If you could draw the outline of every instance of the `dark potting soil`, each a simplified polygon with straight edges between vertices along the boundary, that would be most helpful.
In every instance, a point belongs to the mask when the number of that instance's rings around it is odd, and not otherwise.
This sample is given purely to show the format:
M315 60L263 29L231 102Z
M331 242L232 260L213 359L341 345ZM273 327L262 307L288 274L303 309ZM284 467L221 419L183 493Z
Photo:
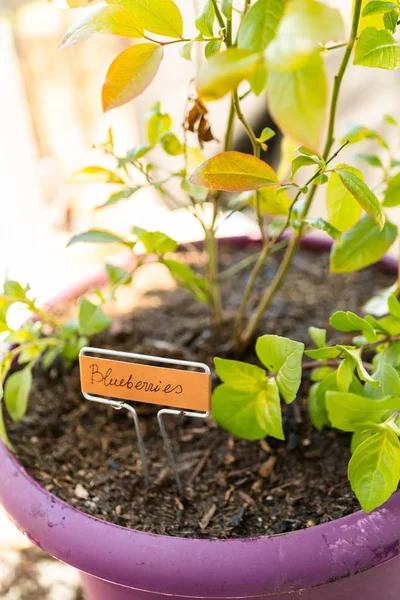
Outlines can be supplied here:
M304 380L297 401L283 410L286 444L270 439L259 442L249 442L234 438L213 423L195 419L171 417L167 423L181 477L186 483L186 494L179 498L157 426L155 406L137 405L148 456L151 484L146 491L143 482L133 423L125 412L85 401L82 397L77 365L68 371L57 365L46 374L36 373L28 416L18 425L10 427L10 438L24 467L48 490L84 512L116 524L148 532L187 537L216 538L249 537L288 532L339 518L360 508L348 484L349 436L333 431L316 432L307 417L306 396L310 381ZM199 304L181 289L157 290L157 282L152 292L145 294L145 305L137 307L130 315L115 321L109 331L96 337L91 345L127 351L208 362L211 367L213 355L233 357L227 344L232 323L216 333L211 327L207 306ZM348 275L328 274L328 256L302 250L297 256L285 283L260 327L260 333L274 333L302 341L311 347L307 332L309 325L326 327L329 315L336 309L359 311L363 303L380 289L392 283L392 277L372 268ZM248 273L224 281L223 291L230 309L236 310ZM224 248L221 254L222 267L227 267L246 256L245 252ZM257 291L258 295L276 269L276 258L271 257ZM251 348L242 359L257 363ZM336 333L336 341L349 339ZM193 264L193 254L189 253L186 259Z

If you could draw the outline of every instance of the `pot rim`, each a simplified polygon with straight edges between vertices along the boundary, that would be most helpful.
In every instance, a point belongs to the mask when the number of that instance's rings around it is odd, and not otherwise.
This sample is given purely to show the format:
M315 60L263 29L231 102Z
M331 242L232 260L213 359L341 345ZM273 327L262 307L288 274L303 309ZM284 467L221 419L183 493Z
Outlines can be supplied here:
M90 516L55 496L31 477L4 444L0 442L0 501L9 517L30 540L52 556L100 579L133 589L191 598L240 598L264 596L287 591L302 590L348 576L377 565L397 556L400 536L400 492L395 493L384 505L369 514L359 511L336 520L309 528L278 535L224 540L218 539L184 538L147 533L127 528ZM312 236L302 240L303 247L325 252L331 244L324 238ZM53 299L52 304L75 296L83 289L81 283ZM395 273L396 261L386 256L381 268ZM246 244L257 240L246 237L222 240L222 243ZM93 283L94 277L87 283L89 288Z

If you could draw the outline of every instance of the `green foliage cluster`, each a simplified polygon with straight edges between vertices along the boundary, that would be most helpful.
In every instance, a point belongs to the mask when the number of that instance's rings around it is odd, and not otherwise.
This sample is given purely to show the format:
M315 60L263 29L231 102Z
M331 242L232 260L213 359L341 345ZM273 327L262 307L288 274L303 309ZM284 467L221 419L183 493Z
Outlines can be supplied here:
M233 346L241 351L253 341L262 318L290 268L302 235L309 230L324 230L333 240L329 269L334 273L355 272L379 261L395 242L399 231L386 212L400 204L400 144L389 143L395 134L400 142L400 126L392 116L384 115L381 133L361 124L338 132L336 122L342 84L349 65L390 70L400 67L400 48L395 37L400 11L399 0L353 0L351 28L347 33L340 11L320 0L204 0L193 24L184 24L192 33L184 38L182 15L173 0L110 0L85 10L64 37L62 48L100 34L112 34L132 39L134 43L115 58L108 70L101 95L104 110L114 109L137 97L152 82L171 44L179 44L182 59L191 61L195 51L205 55L187 104L180 133L159 102L146 113L147 143L131 148L123 157L117 154L111 130L99 148L112 166L90 165L71 176L74 183L101 182L109 186L110 195L96 210L103 210L134 199L141 189L151 188L163 196L171 208L187 208L198 220L204 232L207 263L204 273L197 273L176 258L177 242L162 232L132 227L129 238L107 230L88 230L73 237L69 243L117 244L133 257L131 271L107 264L108 287L80 300L78 317L64 323L42 309L17 282L7 281L0 299L0 328L7 345L0 373L5 406L14 422L24 417L35 364L47 369L59 356L66 363L73 361L87 340L110 324L103 305L114 298L117 287L131 283L134 273L149 257L165 266L177 283L202 302L209 303L216 326L226 323L225 300L221 295L221 279L238 274L245 266L251 268L233 329ZM357 332L351 344L326 345L327 330L311 327L310 336L317 348L305 351L302 343L270 334L259 337L255 349L262 367L233 360L215 358L216 371L222 383L213 392L213 419L238 437L255 440L269 435L283 440L281 401L289 404L295 400L303 377L310 372L309 413L315 428L333 427L353 434L349 480L363 508L369 512L387 499L399 483L400 329L399 281L367 303L367 317L341 311L331 316L330 326L343 333ZM259 226L262 245L258 254L223 273L219 273L217 234L219 225L236 212L251 211ZM244 113L246 96L265 97L273 119L283 135L280 164L276 170L259 158L277 132L267 127L255 132ZM216 144L209 120L208 103L227 96L231 100L225 134L217 155L204 151L208 143ZM254 287L270 254L283 249L280 267L259 298L254 298ZM22 304L36 316L17 331L10 330L6 313L15 304ZM239 125L247 133L254 152L250 155L232 150L233 130ZM325 191L326 216L309 216L315 195L320 187ZM339 69L330 83L325 66L325 56L332 51L341 54ZM379 184L372 190L361 169L365 164L379 172ZM351 163L341 158L344 147L361 146ZM377 149L373 154L362 151L364 142ZM0 434L7 441L4 423L0 420ZM161 152L168 161L156 161Z

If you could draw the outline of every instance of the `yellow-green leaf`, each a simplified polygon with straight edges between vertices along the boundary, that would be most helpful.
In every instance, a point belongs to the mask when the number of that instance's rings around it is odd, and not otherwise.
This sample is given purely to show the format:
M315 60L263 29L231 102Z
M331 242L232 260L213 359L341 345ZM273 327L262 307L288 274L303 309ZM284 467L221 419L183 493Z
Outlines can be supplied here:
M271 185L267 187L259 189L257 193L261 211L266 214L273 216L280 215L288 215L292 200L285 191L280 191L279 186ZM257 201L254 197L254 203Z
M144 31L140 23L137 21L132 13L122 7L115 5L98 6L85 13L84 18L70 28L65 35L61 44L61 48L63 48L85 40L96 34L112 34L132 38L142 38L144 35Z
M197 87L200 94L207 100L216 100L224 96L229 92L236 89L241 82L246 79L250 79L257 68L263 64L263 58L261 54L253 53L247 50L236 48L230 48L224 52L214 55L205 63L198 76L197 81Z
M397 69L400 65L400 47L395 39L387 29L378 30L372 27L370 27L362 31L356 45L355 51L354 64L356 65L379 68L390 70Z
M270 184L275 184L279 183L276 175L272 168L265 162L253 156L235 151L231 151L218 154L201 164L192 174L189 179L190 183L202 186L210 189L231 192L240 192L253 190L265 187Z
M365 210L378 226L379 230L383 229L385 222L385 214L379 201L375 195L358 175L352 170L345 168L341 169L337 169L336 172L344 186L361 206Z
M284 0L259 0L250 7L241 23L238 34L238 47L254 52L258 52L266 49L268 45L274 38L284 11Z
M318 151L325 124L327 103L327 83L323 60L319 54L314 54L302 67L296 70L284 72L269 71L267 92L271 114L283 133L312 150Z
M96 183L100 182L102 183L125 184L124 180L117 174L110 170L99 166L89 166L73 173L70 177L70 183Z
M343 19L338 9L330 7L314 0L292 0L286 4L285 14L280 24L275 38L269 46L266 55L269 68L284 71L300 67L315 52L319 45L332 41L343 39L345 35Z
M384 26L383 19L383 15L379 14L374 14L370 15L364 16L361 15L359 27L359 33L361 33L365 28L370 27L374 27L380 29ZM362 0L362 9L364 10L367 5L371 0ZM352 11L354 10L354 6L355 0L353 0L352 5Z
M362 211L361 205L356 201L354 197L343 184L339 176L334 171L330 177L327 188L326 203L330 223L341 232L346 231L355 225L361 217ZM363 178L362 173L356 169L347 167L347 170L351 170L355 172L361 180Z
M106 111L124 104L141 94L148 86L154 78L157 72L163 57L163 51L162 47L156 44L145 43L136 45L129 48L118 55L111 65L107 73L105 82L103 86L102 95L103 110Z
M176 4L171 0L106 0L108 4L116 4L129 10L141 24L144 29L150 32L161 35L174 38L181 38L183 31L183 23L181 14Z

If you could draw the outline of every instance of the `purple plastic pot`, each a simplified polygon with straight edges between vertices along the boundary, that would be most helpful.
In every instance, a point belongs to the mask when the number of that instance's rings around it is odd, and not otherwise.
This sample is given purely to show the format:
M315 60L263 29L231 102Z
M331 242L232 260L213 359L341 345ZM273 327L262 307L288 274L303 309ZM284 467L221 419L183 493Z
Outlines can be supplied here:
M35 544L54 557L79 569L88 600L162 600L163 596L176 599L197 598L212 600L227 598L268 598L312 600L398 600L400 581L399 543L400 539L400 492L395 494L385 505L368 515L361 512L305 530L269 537L235 540L199 540L153 535L123 528L86 515L52 495L30 477L12 454L0 442L0 501L11 520ZM305 240L304 245L319 251L327 248L325 241ZM395 272L395 262L386 258L382 268ZM77 288L64 294L63 299L76 295Z

